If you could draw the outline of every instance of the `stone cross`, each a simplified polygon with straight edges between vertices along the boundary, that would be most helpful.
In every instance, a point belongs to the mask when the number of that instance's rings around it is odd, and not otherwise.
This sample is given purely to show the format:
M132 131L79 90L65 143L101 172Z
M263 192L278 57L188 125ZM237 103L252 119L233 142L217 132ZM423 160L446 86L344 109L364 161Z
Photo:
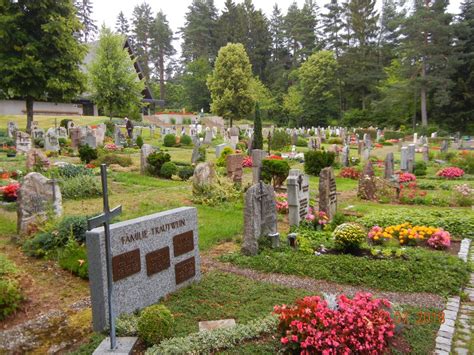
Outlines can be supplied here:
M110 336L110 349L112 350L116 349L115 320L115 316L113 310L113 292L112 269L112 257L110 241L110 224L111 220L122 212L122 206L118 206L111 210L109 209L107 179L107 169L106 164L101 164L101 174L103 197L103 213L95 217L88 220L88 230L91 230L102 225L104 227L105 243L106 252L107 276L108 306L109 314Z

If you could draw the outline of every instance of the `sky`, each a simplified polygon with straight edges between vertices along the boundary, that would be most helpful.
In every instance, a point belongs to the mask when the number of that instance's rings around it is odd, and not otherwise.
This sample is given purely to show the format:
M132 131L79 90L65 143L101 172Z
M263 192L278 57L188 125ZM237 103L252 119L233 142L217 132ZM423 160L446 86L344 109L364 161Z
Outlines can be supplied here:
M96 21L96 24L100 27L103 23L114 30L117 17L121 10L125 15L129 20L132 16L133 8L137 5L143 3L143 0L93 0L93 17ZM166 16L172 29L176 32L184 25L185 19L185 15L192 0L166 0L164 1L152 0L145 1L151 6L155 13L161 9ZM252 0L256 9L262 9L269 19L274 5L276 1L284 14L286 10L295 0ZM462 0L451 0L448 10L452 13L457 14ZM224 8L225 0L213 0L219 12ZM330 0L315 0L320 9L324 9L324 5ZM304 0L296 0L299 8L304 4ZM240 3L244 0L234 0L235 3ZM380 4L382 0L378 0Z

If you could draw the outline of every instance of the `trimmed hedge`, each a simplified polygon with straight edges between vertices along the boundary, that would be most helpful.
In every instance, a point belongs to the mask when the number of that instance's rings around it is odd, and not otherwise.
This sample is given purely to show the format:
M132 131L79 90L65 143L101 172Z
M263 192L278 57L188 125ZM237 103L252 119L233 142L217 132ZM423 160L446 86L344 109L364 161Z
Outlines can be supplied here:
M304 154L305 161L304 164L304 169L307 174L318 176L323 168L332 166L335 160L335 153L322 150L315 150L313 151L309 151Z

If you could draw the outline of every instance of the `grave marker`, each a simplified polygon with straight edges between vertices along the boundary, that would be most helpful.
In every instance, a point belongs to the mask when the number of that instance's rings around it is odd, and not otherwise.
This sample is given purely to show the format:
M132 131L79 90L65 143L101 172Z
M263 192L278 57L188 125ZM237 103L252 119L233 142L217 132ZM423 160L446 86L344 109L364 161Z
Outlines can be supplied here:
M242 181L243 170L242 166L243 160L243 155L239 154L231 154L227 156L226 160L227 172L227 176L232 179L233 182L237 183L241 183Z
M384 163L384 178L388 180L389 179L394 175L394 155L391 151L390 153L387 153Z
M333 219L336 213L337 207L337 198L336 183L334 173L332 167L328 167L321 170L320 174L319 187L319 211L323 211L328 215L329 221Z
M298 226L301 220L304 220L308 213L309 205L309 176L301 173L299 169L291 169L288 176L287 181L287 188L289 212L289 222L290 226L294 225Z
M269 154L265 151L260 149L256 149L252 150L252 180L253 184L254 184L258 183L261 179L261 172L263 164L263 159L265 159L268 155Z

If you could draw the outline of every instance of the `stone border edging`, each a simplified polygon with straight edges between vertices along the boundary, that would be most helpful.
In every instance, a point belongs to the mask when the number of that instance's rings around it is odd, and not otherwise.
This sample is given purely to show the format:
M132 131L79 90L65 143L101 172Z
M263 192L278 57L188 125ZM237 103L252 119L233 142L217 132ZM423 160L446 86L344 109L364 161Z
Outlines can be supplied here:
M434 354L439 355L449 355L451 351L451 348L455 331L455 324L460 306L460 296L449 297L444 312L445 316L445 320L440 327L437 334ZM461 241L460 249L458 253L458 257L465 262L467 262L471 240L466 238Z

